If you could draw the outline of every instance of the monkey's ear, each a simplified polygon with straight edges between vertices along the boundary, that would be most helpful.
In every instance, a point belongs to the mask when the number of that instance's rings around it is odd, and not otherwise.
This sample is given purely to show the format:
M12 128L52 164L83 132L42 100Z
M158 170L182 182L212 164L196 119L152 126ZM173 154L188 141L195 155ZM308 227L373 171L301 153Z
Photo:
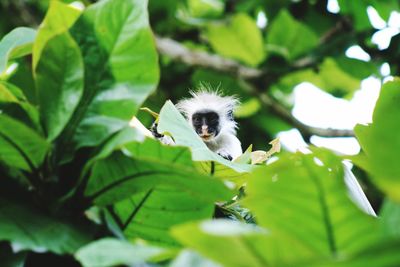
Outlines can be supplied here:
M233 113L233 109L230 109L229 111L228 109L227 116L228 119L233 121L234 120Z

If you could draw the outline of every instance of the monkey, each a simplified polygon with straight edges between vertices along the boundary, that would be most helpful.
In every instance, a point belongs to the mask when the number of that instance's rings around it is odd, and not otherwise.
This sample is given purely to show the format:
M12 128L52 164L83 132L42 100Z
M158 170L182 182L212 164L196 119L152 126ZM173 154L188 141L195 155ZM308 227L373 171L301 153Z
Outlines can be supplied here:
M231 160L236 158L242 154L242 150L241 143L236 136L237 123L234 121L233 112L239 102L234 96L223 96L214 91L204 89L197 92L191 92L191 98L179 101L176 105L177 109L183 114L196 132L211 151L215 152L226 159Z
M241 143L236 136L237 123L234 121L233 112L239 102L235 97L229 96L223 96L216 92L207 89L203 89L197 92L190 92L192 97L181 100L175 105L180 112L184 115L188 122L210 150L218 154L228 160L233 160L242 154L242 150ZM151 129L154 136L162 141L163 135L159 134L156 129L157 125L153 125Z

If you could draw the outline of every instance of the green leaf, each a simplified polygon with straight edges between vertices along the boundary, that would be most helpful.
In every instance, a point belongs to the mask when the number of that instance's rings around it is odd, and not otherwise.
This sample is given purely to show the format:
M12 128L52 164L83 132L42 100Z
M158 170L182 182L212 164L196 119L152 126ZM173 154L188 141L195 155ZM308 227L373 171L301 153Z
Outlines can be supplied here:
M256 98L252 98L242 103L235 111L234 115L238 118L244 118L249 117L254 115L261 109L261 105L258 99Z
M135 193L145 192L152 189L157 185L173 186L182 190L189 192L204 201L213 202L219 200L226 200L232 197L232 193L224 186L222 182L209 176L198 173L194 167L189 152L186 148L165 146L154 140L146 139L145 143L131 143L122 150L128 156L124 156L121 152L115 152L110 157L98 161L94 163L93 168L85 193L90 199L94 200L97 205L105 205L115 203L128 197Z
M306 265L298 265L304 267L318 267L322 266L327 267L359 267L366 266L383 267L387 267L398 266L400 262L400 253L398 253L400 249L400 243L397 239L396 241L392 241L380 242L356 254L351 256L338 258L337 260L331 260L327 261L321 260L316 262L315 264L309 263Z
M94 163L85 194L97 204L102 205L114 204L113 208L108 210L113 220L128 239L137 237L165 245L176 245L176 241L169 236L169 227L189 221L209 218L213 215L215 201L225 201L230 199L234 196L221 181L200 173L196 169L187 148L179 147L164 146L155 140L148 139L143 143L134 142L123 145L122 150L128 157L116 152L107 158L99 160Z
M370 1L356 1L338 0L338 1L340 8L340 13L344 14L349 15L351 16L353 20L353 24L356 30L359 31L365 30L371 28L371 26L367 12L367 8L370 3L368 2Z
M189 267L187 266L194 267L222 267L222 266L208 259L193 251L189 250L183 250L170 265L170 267Z
M24 95L21 90L17 87L9 83L0 81L0 110L2 114L5 114L13 118L38 131L38 132L42 132L39 120L39 113L36 107L30 104L26 99Z
M269 229L273 238L281 241L293 239L309 250L308 253L298 253L298 247L285 242L280 243L285 247L275 246L277 250L281 249L291 251L290 255L276 253L277 261L287 260L297 254L297 261L305 260L320 257L329 257L334 258L338 255L350 255L362 250L380 239L377 219L362 212L350 199L344 182L342 165L340 159L324 150L316 150L318 154L303 155L299 153L291 155L280 155L279 160L254 171L249 179L245 198L242 203L253 212L259 225Z
M247 266L262 267L271 266L268 262L268 249L271 248L267 239L268 235L267 231L253 225L232 221L219 219L211 221L204 221L200 223L190 223L175 227L172 231L172 235L184 245L197 251L203 255L220 263L224 266L234 267Z
M113 210L114 218L119 225L125 236L130 239L135 238L140 238L165 246L177 246L177 242L171 237L169 232L171 227L187 222L191 221L211 218L214 212L214 205L213 201L206 201L198 197L191 192L174 186L155 185L153 188L143 193L136 194L121 202L115 204ZM208 194L200 187L198 193Z
M0 262L2 263L2 267L24 267L25 261L28 253L27 252L23 252L15 253L13 252L11 247L7 244L4 243L0 245Z
M75 258L85 267L103 267L124 265L128 265L130 266L143 264L155 257L158 256L166 251L165 249L143 244L135 243L137 244L132 244L126 241L110 238L104 238L91 243L79 249L75 254Z
M353 92L357 89L359 89L361 85L361 80L351 75L347 72L340 68L340 67L334 59L330 58L326 58L320 67L320 71L319 76L323 82L323 86L321 88L328 92L332 93L339 92L346 94Z
M305 25L300 22L295 20L286 9L283 9L273 21L269 27L266 38L267 50L281 55L289 60L293 60L307 53L317 46L319 41L317 35Z
M41 57L37 65L35 74L41 118L48 140L52 140L56 138L65 127L70 119L78 104L83 93L84 79L83 61L77 44L67 31L56 35L48 40L42 51Z
M400 166L397 159L397 152L400 148L400 136L398 132L400 129L400 123L398 118L400 117L400 108L399 104L400 98L400 79L394 79L396 80L385 83L382 87L380 95L375 107L373 115L373 123L367 126L363 125L357 125L354 130L357 138L365 154L364 163L366 163L367 171L372 175L371 179L380 189L387 193L389 197L396 201L400 201Z
M0 42L0 74L6 69L8 61L15 58L21 57L28 54L32 52L32 45L36 36L36 30L29 28L24 27L16 28L8 34L3 37Z
M212 24L207 27L206 35L212 47L215 51L223 56L230 57L244 62L250 65L255 66L262 62L266 56L265 54L261 32L258 28L254 20L245 14L238 14L231 18L229 24Z
M383 20L388 21L390 16L393 11L398 10L400 9L400 3L396 0L389 0L385 1L373 0L371 4L376 9L379 14L383 19Z
M26 203L23 204L0 198L0 240L10 241L14 249L23 250L31 250L37 252L52 252L58 254L72 253L80 247L89 241L88 233L72 226L64 221L58 220L43 214L38 210Z
M187 3L190 16L196 18L214 18L219 16L223 14L224 8L224 2L220 0L188 0Z
M400 204L392 201L390 199L386 199L384 202L379 215L380 215L381 220L380 225L381 223L382 230L385 236L399 238L400 236Z
M152 33L148 23L147 2L138 0L118 1L104 0L88 7L70 31L81 49L85 67L85 82L83 95L77 109L74 113L67 128L62 133L59 144L60 152L66 160L78 148L85 146L97 146L112 134L125 127L145 99L156 87L159 77L158 61Z
M47 44L49 40L53 38L57 35L67 32L69 28L73 25L80 15L81 11L60 1L51 1L50 6L47 12L46 16L41 24L38 32L37 37L33 46L33 51L32 64L34 71L42 55L43 50Z
M50 146L43 138L30 128L18 121L3 114L0 117L0 159L10 166L16 167L24 170L33 171L37 169L41 165Z

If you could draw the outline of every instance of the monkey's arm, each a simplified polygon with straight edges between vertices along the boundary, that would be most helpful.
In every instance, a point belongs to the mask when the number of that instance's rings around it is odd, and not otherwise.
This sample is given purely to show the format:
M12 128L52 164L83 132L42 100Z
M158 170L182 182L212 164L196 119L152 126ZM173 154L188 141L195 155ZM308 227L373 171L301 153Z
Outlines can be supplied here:
M164 144L168 145L172 145L175 144L175 143L171 137L166 135L160 134L157 129L158 124L155 122L154 122L151 127L150 130L153 136L157 139Z
M218 146L215 152L225 158L229 160L230 160L234 159L238 157L243 153L242 150L241 143L237 137L235 135L231 134L225 134L219 138L218 142Z

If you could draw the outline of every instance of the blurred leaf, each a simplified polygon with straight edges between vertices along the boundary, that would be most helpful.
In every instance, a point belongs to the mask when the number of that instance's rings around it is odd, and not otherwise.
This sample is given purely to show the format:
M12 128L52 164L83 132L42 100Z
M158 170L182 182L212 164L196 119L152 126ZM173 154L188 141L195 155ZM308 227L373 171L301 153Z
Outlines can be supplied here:
M0 240L6 240L11 242L13 249L18 251L23 250L30 250L41 253L49 251L58 254L72 253L80 247L89 241L89 233L84 231L69 224L64 221L58 220L43 214L38 210L26 203L22 203L12 202L0 197Z
M32 64L34 71L42 55L43 50L47 44L49 40L60 34L67 32L70 27L74 24L80 15L81 11L60 1L51 1L50 6L48 10L45 18L41 24L38 32L37 37L33 46L33 51Z
M382 230L385 235L392 238L399 238L400 236L400 204L394 202L387 198L384 202L380 212L381 224Z
M2 265L2 267L24 267L26 258L28 253L24 252L14 253L9 245L2 243L4 244L0 244L0 261Z
M224 10L224 2L220 0L187 0L188 11L190 16L194 18L215 18L223 14Z
M400 118L400 80L396 79L393 81L385 83L382 87L380 95L375 107L373 117L373 123L367 126L363 125L357 125L354 130L358 140L366 156L365 159L373 182L391 198L396 201L400 201L400 166L397 159L397 151L400 151L400 136L398 132L400 129L399 116Z
M308 52L318 45L318 36L305 25L295 20L285 8L279 14L272 22L267 33L266 42L268 51L281 55L290 61Z
M82 98L67 127L60 137L59 147L64 151L60 151L65 161L78 148L86 146L94 146L99 144L112 134L128 125L129 121L149 94L154 90L159 78L159 73L156 53L153 36L148 23L147 6L147 1L132 0L126 1L118 1L104 0L88 7L71 30L72 34L81 49L85 67L85 84ZM110 10L118 10L111 13Z
M275 242L274 255L270 260L274 262L286 262L308 260L320 257L334 258L338 255L350 255L360 251L380 240L378 229L378 220L362 212L350 199L344 182L342 164L340 159L327 151L319 150L317 155L313 154L304 155L300 154L287 155L281 154L278 160L268 165L255 170L249 179L243 204L252 211L259 225L270 230ZM290 245L291 240L295 241L302 246Z
M234 267L244 266L261 267L270 266L268 260L268 251L271 247L266 239L268 235L266 231L254 225L219 219L220 220L204 221L200 223L190 223L175 227L172 231L172 235L187 247L191 248L225 266Z
M252 98L248 100L240 104L240 105L234 112L235 117L240 118L244 118L249 117L253 115L258 112L261 108L261 105L258 99L256 98Z
M138 264L143 264L152 258L165 252L165 249L160 248L141 243L132 244L126 241L110 238L104 238L88 244L78 250L75 254L75 258L85 267L104 267L122 265L128 265L130 266Z
M379 14L383 19L383 20L388 21L390 16L392 12L400 9L400 3L396 0L388 0L384 1L376 0L372 0L371 2L372 6L376 9Z
M183 250L169 266L172 267L222 267L222 266L208 259L193 251L189 250Z
M210 24L207 28L206 35L211 45L215 51L223 56L230 57L244 62L252 66L256 66L264 60L265 54L261 33L253 19L244 14L238 14L231 18L229 24Z
M0 117L0 160L3 161L10 166L33 172L41 165L50 146L43 138L30 128L18 121L3 114Z
M385 267L389 267L398 266L400 262L400 253L397 252L400 250L400 243L397 239L397 241L380 242L376 244L374 244L370 247L354 255L339 258L335 260L323 261L325 260L316 261L316 264L309 263L306 265L299 265L305 267L318 267L322 266L327 267L359 267L364 266Z
M21 57L28 54L32 53L32 45L34 40L36 36L36 30L29 28L23 27L15 28L15 29L3 37L0 42L0 74L6 69L8 61L11 59Z
M340 92L343 96L344 95L351 93L360 88L361 84L361 80L355 77L350 75L349 73L342 70L335 60L331 58L326 58L323 62L320 68L319 76L323 83L321 89L331 93L336 93Z
M352 96L353 92L361 87L361 80L366 78L371 75L377 74L377 68L371 63L343 57L339 58L335 58L326 57L319 67L318 72L308 69L293 72L281 78L277 84L273 87L286 93L291 93L296 85L305 82L309 82L321 89L332 94L342 96Z
M353 18L353 24L356 30L360 31L365 30L372 27L369 20L367 12L367 8L369 4L368 1L356 1L338 0L338 3L340 7L340 13L344 14L349 15Z
M361 80L366 78L369 76L374 75L378 75L379 73L377 66L373 63L360 60L352 58L344 57L335 57L335 61L339 68L345 72L349 75Z

